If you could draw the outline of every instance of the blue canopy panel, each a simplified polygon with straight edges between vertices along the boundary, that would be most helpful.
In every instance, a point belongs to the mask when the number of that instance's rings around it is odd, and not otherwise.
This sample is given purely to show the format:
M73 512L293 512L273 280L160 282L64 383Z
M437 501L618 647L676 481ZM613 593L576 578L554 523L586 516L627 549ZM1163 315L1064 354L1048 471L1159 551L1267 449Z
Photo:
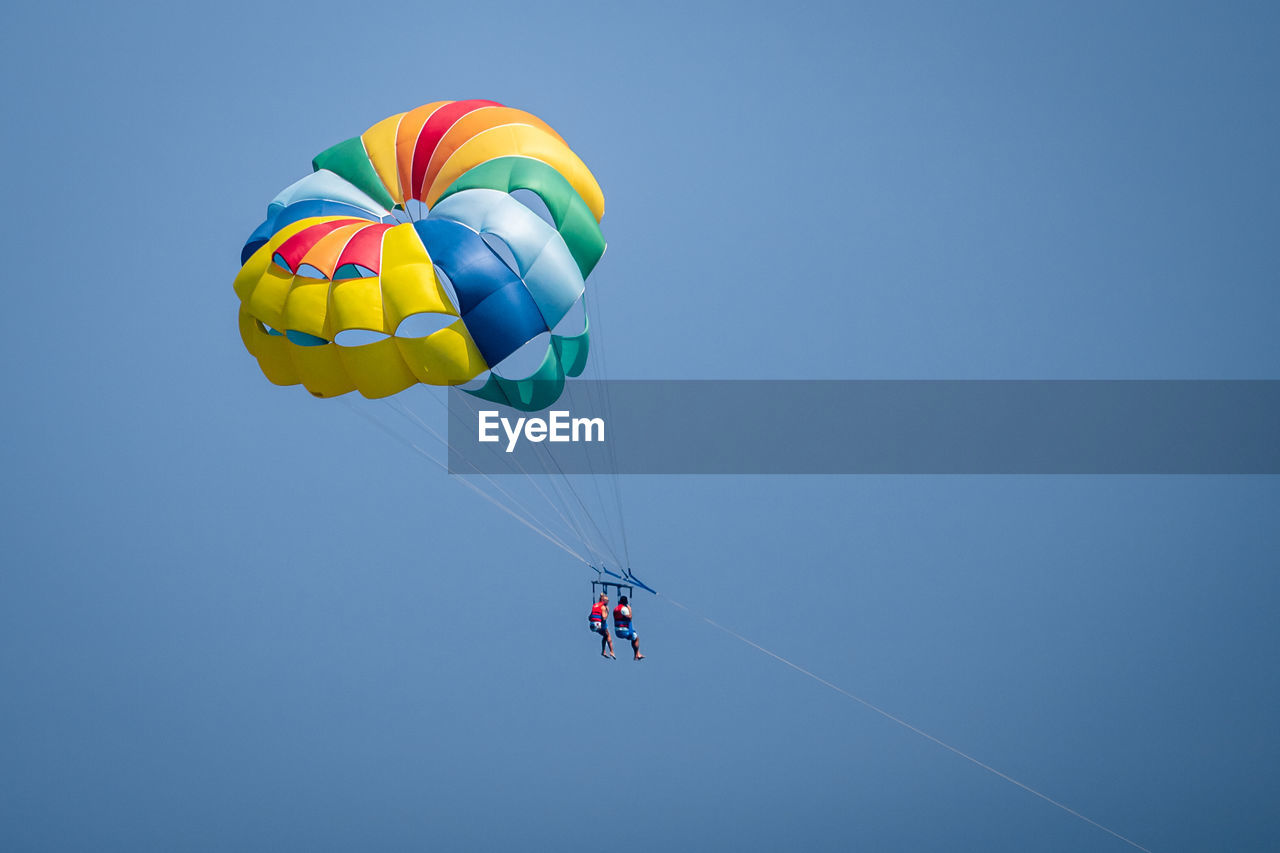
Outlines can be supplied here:
M548 329L554 328L583 294L585 285L581 271L560 234L530 209L506 193L486 188L476 188L458 192L438 202L430 211L428 221L444 220L459 224L475 234L496 236L510 249L518 274L535 303Z
M526 285L485 242L479 234L463 225L446 219L428 218L413 224L434 264L440 267L451 281L460 303L458 307L462 319L486 362L491 366L498 364L530 340L549 329Z

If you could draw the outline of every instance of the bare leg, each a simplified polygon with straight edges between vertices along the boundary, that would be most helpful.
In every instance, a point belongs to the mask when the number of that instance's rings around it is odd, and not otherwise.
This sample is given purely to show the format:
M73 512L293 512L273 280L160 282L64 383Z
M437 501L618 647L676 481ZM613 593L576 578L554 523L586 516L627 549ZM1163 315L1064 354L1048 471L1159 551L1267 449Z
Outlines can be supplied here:
M634 656L633 659L638 660L645 658L639 651L638 639L632 638L631 644L633 651Z

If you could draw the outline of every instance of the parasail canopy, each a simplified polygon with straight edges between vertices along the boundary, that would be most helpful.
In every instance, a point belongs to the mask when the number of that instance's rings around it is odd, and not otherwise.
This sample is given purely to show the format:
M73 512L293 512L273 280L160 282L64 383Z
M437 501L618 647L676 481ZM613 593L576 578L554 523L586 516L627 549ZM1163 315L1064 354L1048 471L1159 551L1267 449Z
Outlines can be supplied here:
M547 406L559 396L566 376L578 376L585 367L589 341L586 316L570 334L558 328L584 296L586 280L606 248L599 225L604 209L603 193L589 170L555 131L534 115L488 100L439 101L382 120L360 135L333 146L313 158L313 173L285 188L268 205L266 217L245 242L234 287L239 300L241 338L269 380L278 385L302 385L315 396L330 397L357 391L369 398L387 397L416 384L459 385L484 377L484 385L468 390L485 399L529 410ZM510 377L501 370L515 352L544 337L546 354L532 374ZM520 189L535 194L546 208L542 216L518 199ZM344 332L359 331L357 345L344 344Z

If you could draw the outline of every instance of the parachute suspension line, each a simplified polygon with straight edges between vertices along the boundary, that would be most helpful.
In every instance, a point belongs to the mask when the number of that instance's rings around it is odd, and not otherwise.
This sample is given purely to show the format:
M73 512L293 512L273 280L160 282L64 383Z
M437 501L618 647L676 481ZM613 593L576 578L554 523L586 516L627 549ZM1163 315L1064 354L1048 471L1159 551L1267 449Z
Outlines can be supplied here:
M569 530L571 536L576 538L590 552L593 559L598 559L598 554L576 523L562 512L556 502L549 497L537 483L535 478L528 477L528 473L516 462L517 467L527 476L528 481ZM402 416L414 422L423 430L430 433L448 449L453 449L448 443L447 438L440 436L416 413L401 401L397 400ZM428 389L428 396L444 409L446 413L465 428L467 426L461 416L451 410L447 403ZM527 510L532 518L535 514Z
M860 704L883 717L913 732L977 766L1140 851L1151 853L1149 849L1056 800L1025 784L860 697L846 690L705 616L694 612L687 606L669 597L659 593L659 597L693 616L842 695Z
M615 474L615 467L604 461L601 470L597 471L590 445L585 448L585 456L594 492L601 508L604 524L610 528L610 536L614 535L613 527L616 522L621 530L616 504L612 515L599 486L598 477ZM599 354L602 350L602 332L598 327L593 346L595 355L588 359L587 368L592 371L594 380L584 383L586 392L588 406L608 421L608 414L603 402L600 389L594 387L601 378ZM574 408L578 406L574 391L577 383L566 381L565 392ZM587 295L584 291L584 312ZM620 538L614 542L622 542ZM609 444L606 437L605 445ZM594 312L585 312L589 315Z
M589 511L578 497L567 477L561 472L559 481L551 472L539 451L544 449L535 444L533 453L569 518L573 520L579 538L600 562L604 562L606 554L612 555L613 551L606 538L599 531ZM592 539L585 524L579 518L579 513L565 492L566 487L574 497L581 510L581 514L596 532L598 539ZM516 458L510 458L511 462L536 485L537 477L522 466ZM479 402L472 406L471 401L463 400L463 404L478 416Z
M600 543L605 547L596 550L609 553L617 562L617 556L608 545L608 538L601 531L590 511L585 504L573 484L547 449L535 445L534 454L554 487L559 491L559 483L546 465L546 461L550 460L557 470L560 479L573 497L587 522L596 535L596 541ZM572 504L560 493L568 509L573 514ZM586 529L584 525L582 539L585 546L591 538L585 535ZM472 408L470 401L464 402L472 412L478 414L478 408Z
M463 476L457 476L458 481L526 526L578 559L590 565L589 561L571 548L554 532L498 484L482 472L478 472L480 477L489 482L495 490L505 496L519 512L514 510ZM435 464L447 473L450 473L447 464L437 459L417 445L397 434L364 412L356 412L392 437Z
M629 546L627 539L625 519L618 469L616 450L613 444L606 441L611 460L612 484L614 489L619 525L622 535L623 548L628 567L630 566ZM613 421L612 402L607 383L604 378L608 376L605 350L602 339L596 346L600 362L597 368L597 378L601 387L606 415L609 421ZM595 307L594 315L601 334L597 335L598 340L605 338L601 296L593 292Z
M559 484L547 468L540 456L539 462L548 478L560 504L559 506L546 495L538 485L536 476L527 470L514 458L509 458L510 463L516 467L539 492L552 508L573 531L577 538L592 555L596 561L603 562L607 553L612 553L612 549L608 547L607 540L599 541L593 540L582 523L577 519L577 515L572 504L561 489ZM469 428L468 424L442 400L435 398L464 428ZM463 404L472 412L478 414L478 402L473 409L471 402L463 399ZM583 506L583 512L590 522L590 513ZM561 505L565 511L560 510Z
M447 442L438 432L412 413L406 408L397 409L393 403L385 398L381 402L389 408L406 418L416 422L421 428L442 445L446 451L450 448ZM485 473L479 471L474 464L467 462L478 475L489 483L530 519L537 520L535 515L519 501ZM448 465L432 457L432 461L444 468L448 472ZM548 533L553 532L545 525L541 525Z
M482 472L476 472L498 492L505 496L520 512L518 512L461 475L456 476L457 481L569 554L590 566L590 561L569 546L553 531L538 520L536 516L493 480ZM366 413L357 410L357 413L392 437L435 464L447 473L451 473L447 464L436 458L414 443L399 435Z
M535 447L534 453L556 499L552 500L539 486L537 473L529 471L516 459L494 450L494 456L508 462L523 474L528 482L540 491L547 502L560 516L573 531L576 538L588 551L595 562L606 562L606 554L613 554L606 541L598 540L592 537L580 515L585 516L587 521L591 521L589 512L584 506L580 514L565 492L565 487L572 488L565 477L561 476L565 482L563 486L549 470ZM439 401L465 430L470 428L461 414L454 411L443 401ZM480 403L459 397L461 403L471 412L478 414Z
M586 524L581 524L581 535L584 541L598 542L600 547L595 548L601 563L606 562L605 558L606 554L612 562L617 563L616 553L606 537L599 529L590 511L581 500L567 476L560 474L560 480L551 472L544 454L549 458L549 452L538 446L532 451L541 468L572 517L582 516L595 532L597 538L590 537ZM580 513L574 509L574 504L566 493L566 488L581 509Z
M540 527L534 522L515 511L465 478L457 477L458 481L492 504L567 553L589 566L591 562L562 541L551 532ZM403 444L426 459L434 463L448 473L448 466L417 445L395 432L348 401L344 400L348 408L393 439Z
M611 537L613 533L612 526L613 519L608 511L608 505L601 491L599 484L600 477L609 474L616 478L616 465L610 468L606 462L604 471L598 472L592 460L592 455L589 444L585 451L585 456L591 478L592 487L601 511L603 523L608 529ZM573 387L575 383L565 382L565 392L569 399L571 406L577 408L577 403L574 399ZM615 515L621 530L620 508L615 506ZM625 531L622 540L625 554ZM617 559L616 549L610 548L614 553L616 563ZM588 392L588 397L596 396ZM604 411L602 406L599 411Z
M598 478L610 472L607 465L604 471L598 471L589 446L585 450L585 456L592 489L595 495L601 522L608 531L608 536L596 522L595 517L569 478L559 466L549 448L535 446L533 451L547 475L555 482L555 478L548 467L547 462L554 464L565 483L569 488L578 504L597 534L607 545L614 565L621 567L625 565L619 556L616 546L619 541L614 535L613 518L609 512L609 505L600 489ZM567 380L564 386L564 393L568 400L570 408L577 408L577 402L574 398L575 381ZM595 406L596 411L603 415L604 411L603 406ZM590 391L591 383L587 383L588 396L594 398ZM594 360L588 359L588 365L595 365Z
M582 510L587 520L601 541L607 543L608 539L600 530L593 517L570 480L552 454L545 448L540 447L535 450L535 455L539 456L540 462L550 476L550 471L546 469L545 462L542 462L543 456L552 463ZM612 548L607 548L616 562L618 558L617 554L613 552ZM538 455L538 450L542 450L542 455Z
M466 460L468 465L483 479L504 496L517 508L524 513L526 521L537 525L545 535L554 536L563 547L564 541L548 525L488 475L477 468L474 463ZM383 400L384 403L407 419L413 422L437 441L448 451L450 446L445 438L400 401ZM463 477L458 476L461 481L475 487ZM433 459L439 465L447 470L447 466ZM590 552L590 543L582 542ZM399 404L398 410L395 403ZM584 559L575 553L580 559Z

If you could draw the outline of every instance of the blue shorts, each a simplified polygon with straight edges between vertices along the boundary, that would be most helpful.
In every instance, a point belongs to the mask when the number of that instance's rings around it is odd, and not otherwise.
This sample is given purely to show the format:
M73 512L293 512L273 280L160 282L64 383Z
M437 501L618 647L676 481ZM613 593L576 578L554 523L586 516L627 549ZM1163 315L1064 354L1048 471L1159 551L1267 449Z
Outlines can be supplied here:
M638 635L633 628L628 627L624 628L615 628L615 636L621 639L634 641L638 641Z
M589 628L593 633L597 633L603 636L608 636L608 631L607 627L603 621L593 620L589 620Z

